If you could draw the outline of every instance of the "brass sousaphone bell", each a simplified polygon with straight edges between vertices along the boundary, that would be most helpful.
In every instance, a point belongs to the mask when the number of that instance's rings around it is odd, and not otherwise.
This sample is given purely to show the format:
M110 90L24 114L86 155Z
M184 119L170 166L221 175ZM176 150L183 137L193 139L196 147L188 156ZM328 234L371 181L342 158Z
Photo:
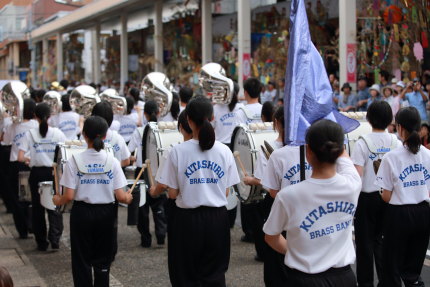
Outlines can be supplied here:
M73 110L77 113L83 116L86 118L90 116L95 105L101 101L96 91L93 87L86 85L80 85L73 90L70 96L70 105Z
M172 90L172 86L169 80L165 74L158 72L151 72L145 76L143 80L141 85L141 89L145 96L145 101L153 100L157 102L159 106L160 112L160 117L167 115L170 110L172 103L173 97Z
M62 110L62 106L61 95L56 91L48 91L43 97L43 102L47 104L50 108L51 112L51 116L59 114Z
M109 88L109 89L104 90L99 96L101 100L103 100L107 101L112 105L113 113L116 115L123 115L126 113L127 107L127 102L125 98L120 96L119 96L118 92L114 89Z
M200 71L199 82L205 94L209 98L211 98L214 103L219 104L229 104L232 99L234 91L234 85L232 80L226 77L226 74L224 69L220 64L216 63L208 63L203 66Z
M5 85L2 89L1 98L1 102L3 107L3 111L7 113L11 118L14 123L20 123L23 119L24 99L30 98L30 92L26 84L20 81L11 81Z

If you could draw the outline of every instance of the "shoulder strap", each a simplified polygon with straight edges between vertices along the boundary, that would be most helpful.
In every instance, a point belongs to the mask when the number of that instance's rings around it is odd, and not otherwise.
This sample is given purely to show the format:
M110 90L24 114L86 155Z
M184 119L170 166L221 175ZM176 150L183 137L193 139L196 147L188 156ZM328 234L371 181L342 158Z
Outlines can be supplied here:
M76 163L77 167L79 171L80 172L84 174L104 174L112 170L113 160L113 154L105 151L107 154L106 162L103 164L98 165L98 164L93 165L89 164L85 164L82 154L83 153L74 154L73 157Z
M117 138L120 136L116 131L112 131L112 136L111 140L109 144L110 144L110 146L114 147L118 142L119 139Z
M251 113L245 106L241 106L240 108L244 113L246 117L250 120L259 120L262 118L257 116L251 114Z
M30 132L34 142L40 144L53 144L58 142L59 140L59 134L54 129L54 135L50 138L42 138L39 133L37 129L31 129Z
M141 138L143 138L144 128L142 127L140 127L137 129Z
M385 147L377 148L374 144L372 140L370 139L369 135L363 135L358 138L363 139L367 146L370 152L376 154L384 154L396 148L398 143L396 135L390 134L391 138L391 142L389 147Z

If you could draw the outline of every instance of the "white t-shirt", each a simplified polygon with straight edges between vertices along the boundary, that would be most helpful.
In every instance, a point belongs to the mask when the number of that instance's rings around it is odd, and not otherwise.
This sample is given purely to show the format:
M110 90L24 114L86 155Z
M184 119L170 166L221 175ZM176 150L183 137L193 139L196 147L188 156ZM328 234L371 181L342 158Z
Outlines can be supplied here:
M118 132L120 128L120 124L118 120L113 120L111 124L110 128L112 131L116 131Z
M136 130L138 121L138 117L137 113L131 113L131 114L118 117L118 121L120 122L120 127L118 133L124 138L125 142L129 142L134 131Z
M423 146L420 149L416 155L412 154L406 147L402 146L384 155L375 182L376 185L387 190L392 191L392 195L389 204L396 205L417 204L425 201L429 201L430 179L430 151Z
M261 103L263 104L268 101L273 101L276 96L277 91L276 90L276 89L271 90L273 91L266 90L261 97Z
M352 237L352 223L361 187L361 179L351 160L346 158L339 158L337 162L337 172L334 177L327 179L318 179L310 178L295 185L288 186L280 191L276 197L268 219L262 230L269 235L278 235L284 231L288 233L287 244L287 251L284 262L289 267L306 273L313 274L323 272L333 267L338 268L352 264L355 260L355 252Z
M256 168L254 173L254 177L260 180L263 178L265 170L266 170L268 161L265 155L261 149L262 148L260 148L256 163ZM273 141L269 143L272 147L275 150L279 149L283 147L283 142L275 141Z
M247 123L244 120L242 114L244 113L239 109L244 105L238 102L232 112L227 105L217 104L214 105L214 119L212 122L215 132L216 140L226 144L230 144L233 131L234 131L235 127L242 123Z
M138 127L134 132L132 136L128 145L128 148L129 152L133 152L137 150L135 155L136 159L136 166L138 167L142 167L142 138L144 127Z
M49 118L48 123L50 126L59 128L64 134L68 140L76 140L77 136L80 132L80 115L75 112L71 111L66 111L68 112L62 112L55 116Z
M176 121L173 117L171 113L172 112L168 112L168 114L158 120L161 122L162 121L167 122L171 122Z
M262 184L266 189L281 190L287 186L295 184L300 182L300 146L285 146L281 148L276 150L272 153L266 166L262 180ZM312 173L312 168L309 164L305 158L305 177L309 179Z
M12 139L10 134L8 135L7 136L6 132L13 123L11 118L9 117L7 117L0 121L0 130L3 135L3 138L1 142L1 145L5 146L13 144L12 143Z
M68 160L64 168L63 174L59 184L65 187L73 189L75 190L75 200L93 204L105 204L115 202L114 191L127 185L127 181L122 170L119 161L113 157L112 170L102 174L84 174L78 171L75 159ZM89 165L104 165L106 162L107 153L102 149L99 153L93 149L87 149L82 154L85 161Z
M354 145L354 149L352 153L351 158L354 164L363 167L362 187L362 191L368 193L378 191L379 187L375 183L376 176L374 170L373 166L373 162L383 157L385 154L377 154L370 152L370 151L366 143L363 139L359 139ZM392 137L390 133L384 132L371 132L368 136L372 142L376 147L381 149L386 150L390 148L392 144ZM397 147L399 147L403 144L397 140Z
M112 146L115 158L120 162L129 158L130 157L130 153L124 140L116 131L112 131L111 129L108 129L104 142Z
M248 104L244 106L245 109L249 115L247 116L244 111L241 111L241 115L240 116L242 117L241 122L243 122L247 124L252 123L257 123L262 122L261 117L262 105L259 103L256 103L252 104ZM253 117L251 118L247 117L249 116Z
M25 134L30 130L36 128L38 128L38 122L34 120L30 120L30 121L19 123L15 123L9 126L5 134L5 137L11 139L11 149L9 161L13 162L18 160L18 156L19 150L25 140ZM29 153L26 153L26 156L30 156Z
M200 206L221 207L227 205L226 193L226 189L240 182L240 180L232 153L226 145L216 141L212 149L206 151L202 151L197 140L192 139L173 147L168 157L163 166L163 169L159 177L159 182L172 188L181 190L176 200L176 205L181 208L195 208Z
M38 129L33 129L37 135L42 139L40 142L36 142L32 135L30 131L27 132L23 141L19 148L19 149L30 153L30 160L29 167L52 167L55 154L56 145L67 140L64 134L57 128L49 127L45 138L41 138L41 134L40 136Z
M186 106L182 106L181 104L180 109L180 113L185 110Z

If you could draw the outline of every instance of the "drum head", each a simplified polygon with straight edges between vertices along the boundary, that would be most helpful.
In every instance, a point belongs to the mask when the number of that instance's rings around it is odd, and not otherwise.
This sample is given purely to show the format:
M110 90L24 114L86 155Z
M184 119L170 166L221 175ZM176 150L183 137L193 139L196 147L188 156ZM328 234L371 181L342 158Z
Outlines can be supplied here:
M250 151L253 146L253 141L251 138L251 133L246 132L248 131L247 127L243 126L237 126L233 132L231 145L232 147L232 151L234 152L238 151L241 160L246 171L249 176L253 176L254 166L254 162ZM250 199L251 191L251 186L245 185L242 180L240 183L234 186L234 188L239 198L242 202L246 202ZM240 178L242 179L245 176L236 157L236 164Z
M358 140L360 136L368 134L372 132L372 128L370 124L366 121L359 121L360 124L358 128L351 132L345 135L347 141L346 144L346 149L349 155L351 155L354 148L355 144Z
M53 203L52 199L54 194L53 186L53 182L51 181L47 181L49 182L40 182L39 185L40 202L43 207L49 210L54 210L57 208L56 207Z

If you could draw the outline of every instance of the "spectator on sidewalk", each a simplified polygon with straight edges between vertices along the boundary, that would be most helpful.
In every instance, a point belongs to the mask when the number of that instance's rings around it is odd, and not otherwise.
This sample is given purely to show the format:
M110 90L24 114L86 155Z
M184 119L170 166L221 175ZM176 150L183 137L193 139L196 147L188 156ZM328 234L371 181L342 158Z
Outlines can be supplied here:
M351 93L352 89L349 83L344 83L341 90L342 92L339 97L338 107L339 111L344 112L348 112L355 111L356 109L357 104L358 100L357 95Z
M406 87L402 92L401 94L401 98L407 100L409 103L409 105L415 107L418 111L420 115L422 123L423 122L427 122L428 120L426 110L426 104L428 101L428 95L422 88L422 86L418 78L414 78L413 82L409 82Z
M380 94L380 86L377 84L375 84L371 86L369 90L370 94L371 97L369 99L367 103L367 109L373 102L377 101L381 101L382 99L381 95Z
M358 97L357 111L366 111L367 109L367 102L370 97L369 90L367 86L367 78L364 76L360 76L362 77L359 77L357 85Z

